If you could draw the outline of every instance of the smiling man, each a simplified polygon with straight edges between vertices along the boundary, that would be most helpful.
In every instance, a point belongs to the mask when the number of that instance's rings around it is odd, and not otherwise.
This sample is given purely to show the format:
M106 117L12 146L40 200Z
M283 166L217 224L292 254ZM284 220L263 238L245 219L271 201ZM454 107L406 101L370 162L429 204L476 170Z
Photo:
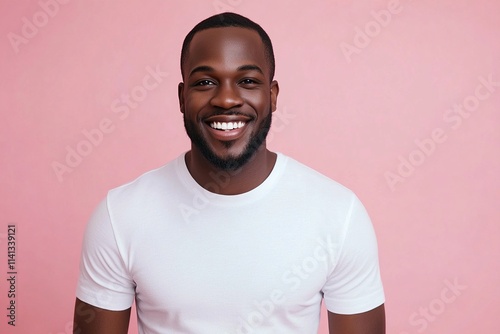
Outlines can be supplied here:
M266 149L266 136L271 126L272 114L276 109L279 87L274 78L274 56L270 38L259 25L237 14L225 13L203 20L186 36L181 53L181 69L183 81L178 87L179 102L187 134L191 140L191 149L163 167L147 173L130 183L110 191L95 211L88 224L84 240L75 311L74 334L127 334L132 302L136 302L139 332L152 334L167 333L275 333L298 334L317 333L322 299L328 310L330 334L385 334L384 294L379 271L376 238L369 218L361 203L351 191L285 155Z

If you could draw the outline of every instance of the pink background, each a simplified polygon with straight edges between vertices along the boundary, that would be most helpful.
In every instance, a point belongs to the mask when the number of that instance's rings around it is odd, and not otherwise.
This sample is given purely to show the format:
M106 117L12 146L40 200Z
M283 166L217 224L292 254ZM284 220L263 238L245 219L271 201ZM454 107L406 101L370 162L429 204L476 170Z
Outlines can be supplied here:
M286 153L353 189L364 202L374 222L379 242L382 275L385 284L388 333L499 333L500 289L499 235L500 53L499 1L430 0L412 1L278 1L251 0L181 1L62 1L56 8L54 0L28 1L1 1L0 6L1 100L0 145L0 271L0 333L70 333L81 240L86 220L106 191L174 158L189 148L177 102L176 87L181 78L178 67L181 42L191 26L222 9L232 10L256 20L268 31L275 45L280 92L276 117L268 147ZM7 326L6 243L7 224L17 224L17 327ZM66 163L67 150L78 148L86 154L58 177L53 166ZM146 91L141 86L149 67L165 73L156 88ZM122 94L135 94L134 107L115 113ZM101 139L95 131L103 121L107 130ZM454 105L466 104L463 116L453 111ZM85 130L95 134L92 147L84 135ZM489 78L496 83L488 87L481 83ZM323 318L320 333L328 333ZM45 11L40 3L53 3ZM459 284L454 291L446 287L451 284ZM35 23L35 31L23 26ZM134 320L130 332L137 332Z

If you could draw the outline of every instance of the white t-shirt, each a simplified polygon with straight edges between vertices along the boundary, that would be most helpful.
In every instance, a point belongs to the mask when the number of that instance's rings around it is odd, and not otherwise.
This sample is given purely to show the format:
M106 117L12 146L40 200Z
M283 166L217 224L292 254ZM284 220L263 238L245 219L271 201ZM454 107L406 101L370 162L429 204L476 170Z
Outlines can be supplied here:
M376 237L369 218L362 204L350 190L279 152L276 164L267 179L257 188L239 195L219 195L204 189L191 176L185 164L184 155L158 169L148 172L132 182L112 190L96 209L88 224L84 239L77 297L84 302L109 310L123 310L131 307L135 297L138 316L139 334L172 333L234 334L253 333L284 333L291 334L318 333L321 298L330 312L352 315L370 310L384 303L384 294L379 271ZM213 182L207 188L224 187L231 177L227 172L212 174Z

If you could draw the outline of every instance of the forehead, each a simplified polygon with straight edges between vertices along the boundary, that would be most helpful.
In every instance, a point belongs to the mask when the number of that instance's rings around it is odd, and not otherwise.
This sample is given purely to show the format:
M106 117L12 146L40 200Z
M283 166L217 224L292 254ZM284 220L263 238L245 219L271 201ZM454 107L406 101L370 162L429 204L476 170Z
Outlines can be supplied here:
M210 66L216 68L235 69L242 65L256 65L262 68L265 73L269 73L269 67L266 56L265 48L260 36L256 31L249 29L237 27L225 27L223 28L211 28L200 31L195 34L190 44L185 64L185 70L187 75L193 68L200 66Z

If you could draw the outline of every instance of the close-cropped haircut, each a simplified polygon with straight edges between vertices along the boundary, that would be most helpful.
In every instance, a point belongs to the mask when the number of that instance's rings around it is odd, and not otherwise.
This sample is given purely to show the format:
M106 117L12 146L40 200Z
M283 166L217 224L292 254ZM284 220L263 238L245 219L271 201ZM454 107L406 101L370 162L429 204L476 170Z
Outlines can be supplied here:
M275 72L275 61L272 43L268 35L260 25L241 15L229 12L222 13L212 16L198 23L186 36L182 46L180 63L181 69L181 73L184 80L184 72L183 74L184 65L188 56L190 44L194 36L197 32L212 28L233 27L237 27L249 29L256 31L259 35L264 45L265 53L266 58L269 64L270 74L270 80L273 80Z

